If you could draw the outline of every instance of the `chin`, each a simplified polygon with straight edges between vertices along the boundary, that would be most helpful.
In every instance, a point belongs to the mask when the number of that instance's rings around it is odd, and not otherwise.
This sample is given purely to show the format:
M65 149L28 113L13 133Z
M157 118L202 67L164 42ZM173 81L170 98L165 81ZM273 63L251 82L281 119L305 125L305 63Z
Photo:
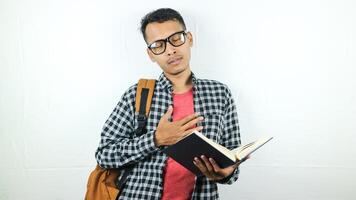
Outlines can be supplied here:
M181 74L182 73L188 69L186 68L178 68L180 69L172 70L170 73L170 74L175 75Z

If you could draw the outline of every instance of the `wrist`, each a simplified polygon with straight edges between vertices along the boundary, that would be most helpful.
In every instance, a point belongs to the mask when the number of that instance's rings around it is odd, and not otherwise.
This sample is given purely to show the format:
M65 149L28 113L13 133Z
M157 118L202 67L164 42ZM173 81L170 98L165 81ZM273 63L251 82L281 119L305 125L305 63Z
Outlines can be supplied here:
M217 182L223 184L228 183L226 182L230 182L228 181L233 177L235 172L237 169L236 167L231 173L221 179L215 182Z
M155 131L154 136L154 142L156 147L160 147L161 145L158 133L158 131Z

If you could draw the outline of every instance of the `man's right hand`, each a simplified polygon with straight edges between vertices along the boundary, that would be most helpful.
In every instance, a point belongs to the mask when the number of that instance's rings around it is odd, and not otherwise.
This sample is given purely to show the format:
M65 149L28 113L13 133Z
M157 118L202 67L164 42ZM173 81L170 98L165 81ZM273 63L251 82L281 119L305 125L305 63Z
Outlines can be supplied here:
M204 119L203 117L199 117L199 115L197 114L193 114L186 117L178 121L172 122L168 121L171 116L173 112L173 110L172 106L169 106L168 111L164 114L160 120L156 130L155 137L155 144L157 147L161 146L165 146L174 144L188 134L194 131L195 130L199 131L203 129L203 127L202 126L191 128L196 124Z

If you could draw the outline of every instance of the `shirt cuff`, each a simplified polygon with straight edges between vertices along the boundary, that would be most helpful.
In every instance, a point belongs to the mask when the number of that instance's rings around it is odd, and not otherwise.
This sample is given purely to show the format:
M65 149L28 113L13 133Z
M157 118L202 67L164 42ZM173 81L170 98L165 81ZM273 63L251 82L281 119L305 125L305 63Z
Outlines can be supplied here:
M155 137L155 131L150 131L142 135L139 139L139 143L140 151L145 154L149 154L155 151L159 149L155 146L155 141L154 143Z
M226 177L216 182L222 184L227 184L229 185L235 182L236 182L236 181L238 178L239 172L239 168L236 168L233 173Z

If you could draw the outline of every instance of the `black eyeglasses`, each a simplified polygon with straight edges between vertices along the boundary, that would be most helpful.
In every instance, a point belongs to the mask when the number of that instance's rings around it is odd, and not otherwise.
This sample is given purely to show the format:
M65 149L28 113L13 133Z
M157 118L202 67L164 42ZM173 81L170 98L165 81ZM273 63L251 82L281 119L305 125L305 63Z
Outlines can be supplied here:
M164 53L166 49L166 45L168 41L172 46L176 47L180 46L184 44L186 40L186 32L184 31L180 31L175 33L174 33L165 39L158 40L152 43L147 46L152 52L153 54L158 55Z

